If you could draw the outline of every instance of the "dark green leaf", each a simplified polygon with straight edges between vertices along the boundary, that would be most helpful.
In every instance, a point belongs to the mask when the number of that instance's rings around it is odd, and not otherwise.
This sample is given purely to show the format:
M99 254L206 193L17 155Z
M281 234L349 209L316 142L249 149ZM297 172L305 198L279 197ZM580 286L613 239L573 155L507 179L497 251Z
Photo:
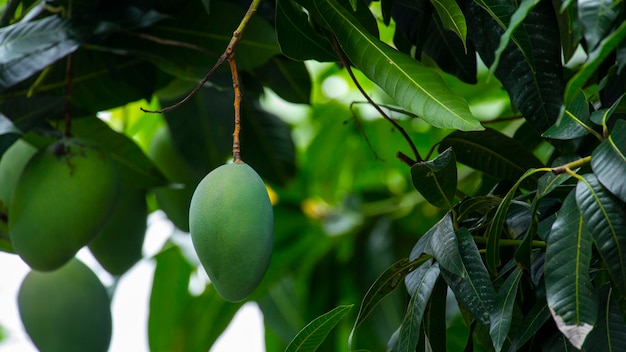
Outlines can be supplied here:
M528 169L542 166L542 162L529 151L526 147L515 140L493 129L485 129L484 131L472 132L455 131L444 138L439 145L439 151L441 152L451 147L454 151L457 161L487 174L501 180L517 181Z
M398 104L408 111L413 112L435 127L465 130L478 130L482 129L477 119L472 115L466 102L449 89L436 71L421 64L410 57L393 49L368 33L353 16L334 0L324 0L314 2L334 34L342 49L353 64L391 96L395 98Z
M0 112L0 155L14 143L18 139L21 134L18 128L13 125L12 121L8 119L5 115Z
M544 270L547 300L551 313L558 328L573 346L580 348L596 322L598 311L598 303L589 274L592 248L592 235L583 222L583 218L577 205L575 192L571 192L567 197L558 213L547 241Z
M79 42L72 34L70 21L59 16L51 16L30 22L18 22L10 26L0 29L0 91L3 91L50 65L78 48Z
M565 91L564 100L566 104L572 101L580 89L585 85L587 81L596 71L602 62L607 58L609 54L615 50L617 46L621 43L626 36L626 22L624 22L609 35L604 38L593 51L590 52L585 63L580 68L576 74L568 81Z
M307 352L316 351L319 346L324 340L328 334L352 307L354 305L341 305L313 320L298 333L286 348L285 352Z
M321 35L312 27L308 16L298 4L292 0L277 0L276 23L276 27L277 37L283 54L295 60L304 60L313 59L321 62L337 60L335 53L330 42L327 38Z
M490 321L490 313L493 309L496 299L496 294L492 285L491 280L477 247L469 231L464 228L457 230L457 236L459 248L462 257L465 270L465 275L462 277L451 273L442 268L441 273L458 300L467 311L471 314L472 318L483 324L488 325Z
M624 204L615 199L600 183L595 175L587 174L580 178L576 187L576 200L584 221L592 233L596 247L607 266L615 287L622 292L626 292L626 210Z
M431 233L424 236L430 236L429 246L433 255L442 268L453 274L463 277L464 273L463 261L459 249L457 239L455 235L454 227L451 213L449 212L428 232Z
M537 300L535 304L524 317L509 349L509 352L513 352L516 351L528 341L536 336L542 326L547 322L550 317L550 312L545 300L545 297L541 296Z
M489 332L492 339L494 348L496 352L500 352L507 338L513 318L513 310L517 293L518 284L523 274L523 270L514 270L514 272L510 274L498 291L494 308L490 315L490 319L491 323Z
M590 51L596 48L599 43L604 39L613 27L622 9L611 0L601 0L597 1L583 1L578 3L577 5L580 21L584 30L583 32L586 43L586 47Z
M446 209L451 209L453 205L455 193L457 188L457 177L456 160L453 150L449 148L432 160L415 164L411 168L411 176L414 187L432 204L438 207Z
M578 138L587 135L593 128L591 122L589 108L584 92L580 91L576 96L572 102L568 105L559 121L543 133L544 137L555 139L563 139L565 140Z
M433 351L447 351L448 340L446 316L447 312L447 297L448 287L445 281L442 277L439 277L436 282L434 287L423 319L424 323L424 332ZM454 333L451 332L449 337L453 339L455 338Z
M598 321L596 325L588 337L583 347L589 351L607 351L616 352L626 350L626 324L624 318L621 313L613 289L607 284L599 288L600 307Z
M460 38L463 43L464 47L466 47L466 41L467 29L465 17L456 1L452 0L431 0L431 2L434 6L445 29L453 32Z
M83 138L95 141L102 145L111 155L113 159L117 164L122 184L129 187L146 189L167 184L167 179L142 151L133 140L123 134L114 131L101 120L94 117L75 120L72 125L72 133L77 137Z
M569 179L571 178L571 175L564 173L556 174L549 172L540 177L538 181L537 193L537 197L543 197L549 194ZM556 167L561 166L566 164L581 159L575 156L569 156L565 157L560 157L556 159L553 163L552 167Z
M623 181L626 179L626 121L622 120L618 120L608 138L599 145L592 153L591 165L594 172L600 182L613 194L626 203L626 182Z
M304 63L291 60L283 56L275 56L264 65L254 70L255 76L260 79L265 86L271 89L282 98L289 102L296 103L306 104L310 103L311 87L311 79Z
M395 348L391 351L406 352L410 352L415 351L418 342L423 316L440 272L439 267L436 262L435 264L426 264L417 269L408 276L405 281L409 292L412 296L403 321L400 330L397 342Z

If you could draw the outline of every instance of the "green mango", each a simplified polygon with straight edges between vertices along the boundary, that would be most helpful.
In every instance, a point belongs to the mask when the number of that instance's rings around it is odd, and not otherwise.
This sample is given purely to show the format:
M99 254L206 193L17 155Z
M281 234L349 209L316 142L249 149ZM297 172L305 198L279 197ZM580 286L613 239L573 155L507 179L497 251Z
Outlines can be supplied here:
M147 225L147 212L146 195L144 190L136 190L124 189L120 194L118 203L111 217L99 234L88 244L88 248L104 269L113 275L122 275L142 258L142 251Z
M43 352L81 352L88 351L92 352L107 351L109 346L112 332L112 321L109 297L105 288L94 273L84 264L77 259L73 259L61 268L51 272L44 272L32 271L28 273L22 283L18 292L18 307L21 319L26 331L39 350Z
M14 249L28 265L37 270L46 271L57 269L70 260L76 252L91 241L110 217L118 198L119 178L115 165L107 153L97 145L87 141L70 138L65 138L36 153L26 165L18 181L9 207L8 222L9 235Z
M175 186L159 187L154 190L157 202L159 206L176 227L186 232L189 232L189 226L188 219L189 207L194 190L196 186L202 177L197 171L186 162L177 150L174 144L169 130L166 126L162 126L157 132L153 138L148 154L154 163L171 182L175 183Z
M265 186L259 175L249 166L241 161L218 167L209 173L198 185L191 201L189 216L189 223L193 246L216 291L227 301L236 302L243 300L254 291L264 276L270 261L273 243L273 209Z

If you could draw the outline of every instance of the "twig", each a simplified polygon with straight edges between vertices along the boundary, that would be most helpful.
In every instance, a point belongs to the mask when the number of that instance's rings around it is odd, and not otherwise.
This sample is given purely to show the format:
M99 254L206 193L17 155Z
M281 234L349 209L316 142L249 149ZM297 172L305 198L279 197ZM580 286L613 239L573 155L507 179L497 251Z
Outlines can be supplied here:
M188 101L195 95L214 74L217 70L224 62L229 60L234 54L235 50L241 39L242 35L251 19L256 12L261 1L262 0L253 0L239 25L233 33L233 35L226 49L222 55L220 55L215 65L211 69L190 93L181 100L175 104L158 110L150 110L140 107L141 110L148 113L164 113L175 109Z
M410 138L404 129L394 120L389 117L376 102L374 102L364 90L358 81L354 74L348 61L340 47L335 36L333 34L332 36L334 48L343 65L345 66L348 73L353 81L360 92L371 105L388 121L400 132L405 139L409 145L412 151L417 162L424 162L420 155L415 145ZM401 161L405 162L404 160Z
M239 78L235 59L233 53L228 59L229 64L231 72L234 92L234 118L235 120L233 136L233 159L235 163L242 163L240 152L240 141L239 137L241 121L240 109L242 97L242 94L240 88Z
M200 46L186 42L182 42L174 40L163 39L149 34L143 33L138 33L130 31L124 31L128 35L135 36L140 38L160 44L169 46L180 47L193 50L200 52L210 54L208 53L214 54L206 49Z
M591 161L591 156L587 156L587 157L582 158L572 162L552 168L551 171L555 174L560 174L565 173L572 174L572 169L580 167L587 164Z

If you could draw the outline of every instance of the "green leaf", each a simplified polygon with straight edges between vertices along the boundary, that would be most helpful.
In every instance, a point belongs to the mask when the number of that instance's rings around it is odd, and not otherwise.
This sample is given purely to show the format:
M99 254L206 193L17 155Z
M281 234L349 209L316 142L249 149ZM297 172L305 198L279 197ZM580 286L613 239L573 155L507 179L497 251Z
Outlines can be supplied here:
M571 177L568 173L564 173L556 174L552 172L547 172L538 179L537 194L538 198L544 197L554 191ZM552 164L552 168L558 167L577 160L580 160L580 158L573 156L566 156L564 157L557 157Z
M616 352L626 350L626 325L616 300L615 293L608 283L599 288L598 293L600 301L599 306L600 307L598 321L596 325L588 337L583 348L589 351L603 351Z
M75 120L72 124L72 132L75 136L96 141L101 145L110 153L112 158L117 163L121 183L132 188L141 188L145 189L164 185L168 183L167 179L142 151L134 141L125 135L114 131L100 119L93 117Z
M608 138L601 143L592 153L591 164L593 170L599 181L613 194L626 203L626 184L623 179L626 179L626 121L622 120L618 120Z
M332 43L325 37L320 34L312 27L308 16L298 4L293 0L278 0L276 12L276 28L277 38L283 54L295 60L316 60L321 62L336 61L337 58L332 47Z
M583 222L583 218L577 205L575 192L571 192L566 198L557 214L557 220L552 224L552 229L547 241L544 270L547 300L551 312L556 325L573 346L580 348L595 324L597 319L598 311L598 303L589 273L593 243L591 234Z
M408 276L405 281L408 290L412 297L409 302L400 330L396 344L392 351L397 352L412 352L416 350L420 332L422 320L434 287L440 272L438 264L426 264L417 269Z
M324 340L328 334L334 327L352 307L354 305L341 305L313 320L298 333L286 348L285 352L305 352L316 351L319 346Z
M483 131L471 132L455 131L444 138L439 145L439 149L440 153L449 148L453 148L457 161L496 178L499 180L517 181L528 169L542 166L542 162L529 150L523 145L516 140L505 135L495 130L487 128Z
M517 293L517 288L523 273L523 270L516 270L510 274L498 291L494 308L490 315L490 319L491 323L489 332L492 339L494 348L496 352L500 352L507 338L513 318L513 310Z
M585 63L580 68L576 74L568 81L565 91L564 100L566 104L567 104L573 100L579 90L583 88L587 81L596 71L600 65L620 44L626 36L626 22L624 22L609 35L604 37L604 38L593 51L590 52Z
M446 209L452 209L454 198L457 187L457 176L456 161L454 153L452 149L448 148L433 160L415 164L411 168L411 174L413 185L425 199L435 206Z
M77 49L79 44L78 40L72 35L70 21L59 16L51 16L30 22L18 22L8 27L0 28L0 92L27 78Z
M425 335L433 351L447 351L448 340L446 316L447 308L447 297L448 287L444 279L440 276L437 280L434 287L423 319ZM453 339L457 336L451 331L449 338Z
M323 0L314 2L322 16L334 33L342 49L353 64L369 78L395 99L397 103L405 109L416 114L435 127L465 130L481 130L482 127L477 119L470 112L466 101L451 91L436 71L423 65L404 54L399 52L385 44L366 31L352 15L334 0Z
M595 244L603 261L607 266L610 275L616 288L623 294L626 290L626 210L624 204L615 199L600 183L595 175L588 174L579 178L576 188L576 200L585 222L592 233Z
M496 299L496 294L492 285L491 279L476 245L469 231L464 228L457 230L457 236L459 248L462 257L465 270L463 277L453 274L444 269L440 270L442 275L454 293L456 298L471 315L473 319L485 325L490 324L490 313L493 309Z
M429 247L433 255L442 268L458 276L464 276L464 271L463 262L455 234L454 227L452 220L452 216L449 211L436 225L432 227L429 232L423 236L430 236Z
M542 134L543 137L565 140L573 139L585 136L593 129L588 104L585 95L583 91L579 91L573 101L569 103L560 120Z
M261 82L265 86L271 89L278 95L285 100L293 103L302 104L309 104L310 100L312 85L311 79L304 63L291 60L283 56L279 55L274 57L264 65L254 70L254 74Z
M605 38L613 27L622 9L611 0L600 0L598 1L582 1L577 4L579 18L583 28L583 34L587 45L586 46L590 51L596 48L599 43Z
M545 299L543 295L538 298L536 302L521 322L509 349L509 352L513 352L516 351L528 341L536 336L536 335L542 327L548 320L550 317L550 312Z
M356 330L359 326L369 315L382 299L394 291L410 272L418 268L427 261L432 258L428 255L424 255L410 261L406 258L401 259L393 264L379 276L368 290L361 303L357 317L350 335L350 345L353 337Z
M457 34L462 41L467 52L466 38L467 34L467 28L465 18L457 2L453 0L430 0L434 6L445 29L450 30Z

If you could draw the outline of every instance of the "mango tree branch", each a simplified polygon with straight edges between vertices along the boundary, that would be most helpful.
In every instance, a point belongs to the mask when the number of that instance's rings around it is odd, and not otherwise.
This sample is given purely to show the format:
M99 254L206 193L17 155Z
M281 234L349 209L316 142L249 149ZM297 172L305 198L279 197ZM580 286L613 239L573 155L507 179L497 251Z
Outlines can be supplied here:
M164 113L175 109L188 101L195 95L214 74L217 70L225 61L229 61L233 56L237 46L241 40L243 33L247 27L251 19L256 12L261 1L262 0L252 0L252 1L246 13L238 26L234 32L226 49L222 55L220 55L215 65L211 69L190 93L181 100L175 104L158 110L149 110L142 107L140 109L145 112L152 113Z

